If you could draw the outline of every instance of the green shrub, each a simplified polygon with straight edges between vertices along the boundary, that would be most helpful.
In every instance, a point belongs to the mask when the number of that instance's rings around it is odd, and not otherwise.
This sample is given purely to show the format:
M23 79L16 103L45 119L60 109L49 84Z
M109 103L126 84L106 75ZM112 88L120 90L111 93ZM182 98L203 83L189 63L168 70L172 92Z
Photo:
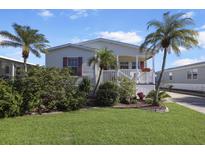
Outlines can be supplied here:
M100 85L99 88L100 89L104 89L109 90L118 91L119 90L119 86L115 83L117 82L108 81L106 82L105 83Z
M0 80L0 118L5 117L11 117L20 115L20 107L22 102L22 98L21 97L17 92L13 90L11 86L9 84L2 80Z
M132 97L131 100L131 104L135 104L138 103L137 97Z
M119 85L120 101L121 103L130 104L132 99L132 98L136 96L136 85L135 81L131 80L127 78L119 78L118 81Z
M90 79L89 79L86 77L84 78L83 79L79 85L79 91L84 92L85 92L86 96L87 95L90 93L91 89L91 83Z
M44 68L36 67L37 68L29 69L28 75L18 79L14 81L14 85L15 89L19 91L23 98L23 103L21 107L21 111L22 113L31 112L40 112L38 113L45 112L55 111L57 110L64 111L76 109L80 107L82 103L82 99L84 99L85 95L82 95L80 98L78 94L79 92L78 87L75 85L76 79L70 75L70 71L67 69L48 68ZM76 104L78 105L74 105L75 107L71 104Z
M76 110L82 107L87 103L85 103L86 101L86 93L82 92L77 92L74 97L73 100L72 98L69 104L69 109L72 110ZM79 99L76 99L77 98Z
M149 104L153 104L153 99L151 98L146 98L145 101L145 103Z
M165 98L169 98L171 96L169 95L164 91L159 91L159 95L158 96L159 102L163 101ZM152 99L152 103L156 94L156 92L157 91L153 90L151 91L150 91L146 97L147 98ZM146 101L145 100L145 102L146 102Z
M105 84L100 85L96 95L97 105L102 106L111 106L118 102L119 100L119 96L118 87L116 83L108 81L108 82L103 83Z

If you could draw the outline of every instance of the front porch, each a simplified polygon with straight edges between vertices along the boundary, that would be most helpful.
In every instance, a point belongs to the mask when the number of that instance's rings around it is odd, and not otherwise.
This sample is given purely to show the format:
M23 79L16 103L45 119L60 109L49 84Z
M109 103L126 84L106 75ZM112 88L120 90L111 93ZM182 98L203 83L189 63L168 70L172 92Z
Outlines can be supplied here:
M154 63L154 59L152 56L152 69L147 67L147 60L151 58L149 58L136 56L135 57L131 56L116 56L117 64L117 68L114 70L108 69L110 70L103 70L102 76L101 79L101 83L105 82L106 81L112 81L116 80L120 77L125 77L136 82L136 93L141 92L143 92L145 95L149 93L150 91L155 89L155 78Z

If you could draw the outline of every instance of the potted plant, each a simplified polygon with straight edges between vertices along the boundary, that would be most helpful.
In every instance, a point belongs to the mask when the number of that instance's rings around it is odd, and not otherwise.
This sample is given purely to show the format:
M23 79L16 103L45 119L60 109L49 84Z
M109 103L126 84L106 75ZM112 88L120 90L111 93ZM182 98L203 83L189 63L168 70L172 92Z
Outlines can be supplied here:
M149 68L144 68L143 67L142 72L150 72L152 70Z

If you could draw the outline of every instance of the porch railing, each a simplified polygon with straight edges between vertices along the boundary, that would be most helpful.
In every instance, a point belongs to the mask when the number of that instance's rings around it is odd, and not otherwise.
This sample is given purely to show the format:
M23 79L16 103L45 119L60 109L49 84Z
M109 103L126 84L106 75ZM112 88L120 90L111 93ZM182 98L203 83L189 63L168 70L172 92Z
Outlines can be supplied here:
M136 76L136 69L119 69L118 71L116 70L103 70L101 82L110 81L112 81L117 79L117 77L127 77L127 78L136 80L136 83L141 84L153 84L155 79L153 71L147 72L143 72L139 70L139 73L137 79Z

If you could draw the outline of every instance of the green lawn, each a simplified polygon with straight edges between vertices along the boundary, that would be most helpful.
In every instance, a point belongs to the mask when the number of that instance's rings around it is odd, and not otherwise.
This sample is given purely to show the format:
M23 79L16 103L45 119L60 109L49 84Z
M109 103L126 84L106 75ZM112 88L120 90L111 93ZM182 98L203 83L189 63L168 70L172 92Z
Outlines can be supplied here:
M57 114L55 115L33 116L27 116L14 118L0 119L0 144L205 144L205 115L196 112L178 105L169 103L171 104L167 104L170 110L170 113L158 113L135 109L116 109L106 108L82 110L78 111Z

